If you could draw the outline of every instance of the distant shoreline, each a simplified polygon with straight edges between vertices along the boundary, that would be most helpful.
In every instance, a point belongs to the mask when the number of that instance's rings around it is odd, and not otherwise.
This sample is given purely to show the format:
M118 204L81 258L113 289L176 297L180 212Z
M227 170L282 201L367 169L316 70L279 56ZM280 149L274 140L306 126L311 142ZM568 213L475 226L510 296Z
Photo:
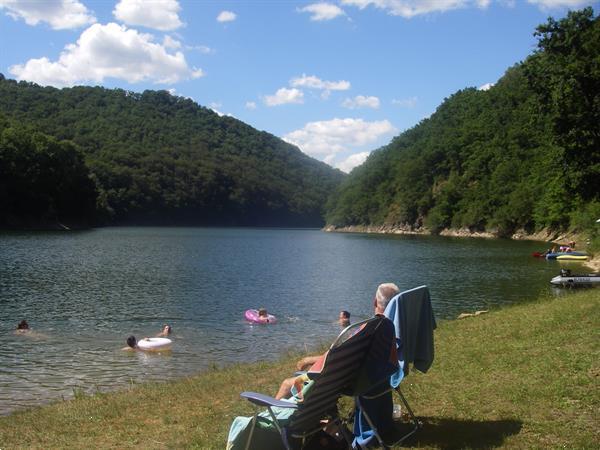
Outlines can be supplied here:
M341 227L336 227L332 225L328 225L321 229L325 232L350 233L359 233L393 235L434 235L429 229L423 227L415 229L408 226L370 225L369 226L361 225ZM529 233L524 230L518 230L507 238L514 240L524 240L537 241L549 243L554 243L558 245L562 243L566 244L570 241L583 241L583 237L574 233L562 233L552 232L545 229L535 233ZM449 237L460 237L494 239L502 238L493 232L487 231L471 231L467 228L453 229L443 229L438 235ZM592 258L583 264L595 272L600 271L600 255L592 255Z
M341 227L330 225L323 228L324 232L361 233L386 234L409 235L430 235L437 234L432 232L427 228L413 228L406 225L400 226L396 225L392 226L388 225L360 225ZM545 230L535 233L529 233L524 230L518 230L507 238L518 240L527 240L553 242L569 239L573 239L573 235L568 233L562 234ZM467 228L445 228L436 235L452 237L473 237L490 239L503 238L496 233L489 231L472 231Z

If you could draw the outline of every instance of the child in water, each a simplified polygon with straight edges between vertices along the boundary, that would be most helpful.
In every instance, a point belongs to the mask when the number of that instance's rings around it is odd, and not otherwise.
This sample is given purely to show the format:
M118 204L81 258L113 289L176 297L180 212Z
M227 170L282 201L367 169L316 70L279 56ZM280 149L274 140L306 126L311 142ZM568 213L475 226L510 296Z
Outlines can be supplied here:
M268 323L269 321L267 309L263 308L259 308L258 311L258 316L259 320L263 323Z

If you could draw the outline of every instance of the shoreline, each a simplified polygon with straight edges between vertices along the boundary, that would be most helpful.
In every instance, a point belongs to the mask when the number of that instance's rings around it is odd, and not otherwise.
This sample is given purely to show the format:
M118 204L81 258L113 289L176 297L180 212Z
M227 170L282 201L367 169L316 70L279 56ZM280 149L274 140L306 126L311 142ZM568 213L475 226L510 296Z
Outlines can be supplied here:
M383 234L410 235L435 235L427 227L413 228L407 225L401 226L379 225L380 226L371 225L367 226L361 225L338 227L331 225L323 227L322 231L327 232L354 233ZM571 240L579 236L574 233L561 233L544 230L534 233L529 233L522 229L519 229L510 236L505 238L516 240L526 240L552 242L567 240ZM499 239L504 238L492 231L472 231L467 228L446 228L437 233L437 235L449 237L470 237L492 239Z
M428 236L435 235L430 230L424 227L414 229L408 225L400 226L381 225L377 226L353 225L355 226L337 227L332 225L328 225L321 229L325 232L344 233L358 233L392 235L417 235ZM521 229L512 234L508 239L517 240L525 240L545 242L550 242L560 245L562 241L565 245L570 241L582 241L583 237L576 233L561 233L544 230L534 233L529 233ZM495 239L502 239L498 234L490 231L476 232L471 231L467 228L462 228L458 229L446 228L436 234L438 235L448 237ZM587 261L583 262L584 266L596 272L600 272L600 255L594 255Z

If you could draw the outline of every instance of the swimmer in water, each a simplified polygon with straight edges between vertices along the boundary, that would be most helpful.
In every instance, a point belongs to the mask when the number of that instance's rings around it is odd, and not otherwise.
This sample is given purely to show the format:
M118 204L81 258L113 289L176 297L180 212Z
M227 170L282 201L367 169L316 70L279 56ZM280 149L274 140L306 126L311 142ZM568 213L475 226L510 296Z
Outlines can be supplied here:
M258 311L258 319L262 322L264 323L269 322L268 314L267 309L263 308L259 308Z
M130 335L126 340L127 346L122 349L124 351L140 351L140 350L137 344L137 340L134 335Z
M170 325L166 324L165 324L162 329L161 332L156 335L158 337L168 337L172 332L172 328Z
M350 314L348 311L344 310L339 313L339 320L338 318L339 323L342 327L346 327L350 325Z
M31 330L26 320L22 320L17 326L16 330L15 331L16 334L23 334L31 332Z

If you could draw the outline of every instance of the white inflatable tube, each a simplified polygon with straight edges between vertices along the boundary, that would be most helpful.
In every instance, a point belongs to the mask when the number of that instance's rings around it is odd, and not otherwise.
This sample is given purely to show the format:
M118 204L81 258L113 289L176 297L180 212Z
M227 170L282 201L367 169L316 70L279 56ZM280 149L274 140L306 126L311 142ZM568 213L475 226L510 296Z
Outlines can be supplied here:
M149 351L158 351L170 349L172 343L172 339L164 338L157 337L155 338L146 338L142 339L137 342L137 346L140 350Z

